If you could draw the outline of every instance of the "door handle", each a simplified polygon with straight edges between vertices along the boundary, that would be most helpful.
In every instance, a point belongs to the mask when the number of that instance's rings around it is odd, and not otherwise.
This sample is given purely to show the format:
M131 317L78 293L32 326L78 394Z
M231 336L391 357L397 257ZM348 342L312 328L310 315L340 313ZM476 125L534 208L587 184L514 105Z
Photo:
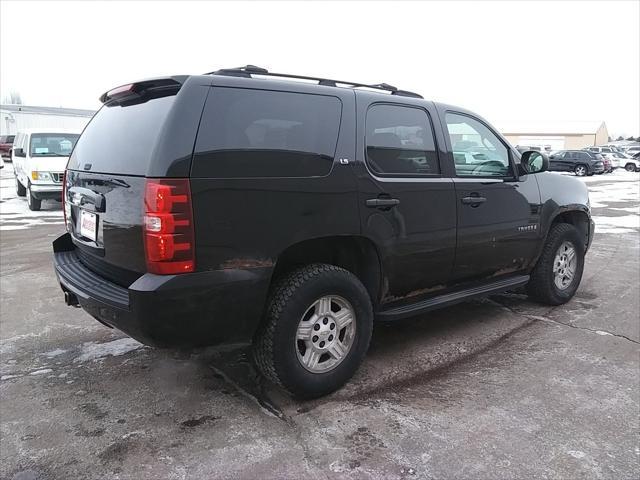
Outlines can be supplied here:
M463 197L461 200L462 204L476 206L487 201L487 199L483 197L477 196L469 196L467 197Z
M366 200L366 206L372 208L388 208L393 207L399 205L400 201L399 199L391 198L376 198L374 199L370 199Z

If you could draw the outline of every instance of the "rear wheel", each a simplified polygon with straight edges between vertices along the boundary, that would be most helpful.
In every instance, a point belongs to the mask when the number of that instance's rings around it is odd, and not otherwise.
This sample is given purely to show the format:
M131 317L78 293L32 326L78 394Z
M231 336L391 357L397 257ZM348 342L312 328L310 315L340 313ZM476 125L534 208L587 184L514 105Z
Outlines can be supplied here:
M19 197L24 197L26 194L26 190L24 186L22 185L16 175L15 180L16 188L16 192Z
M336 266L324 264L313 264L290 273L276 284L270 297L263 326L258 333L254 347L255 362L262 374L295 396L301 398L313 398L327 394L339 388L354 374L366 353L371 336L373 320L371 301L362 283L351 273Z
M625 170L630 172L634 172L636 169L636 168L635 164L631 163L629 163L625 165Z
M30 183L27 187L26 192L28 206L30 210L35 211L39 211L41 208L41 200L34 197L31 191L31 187Z
M527 293L534 299L542 303L553 305L564 304L572 298L580 283L584 266L585 245L576 227L568 224L560 223L552 226L540 257L531 275L531 279L527 285Z
M574 168L574 173L578 176L585 176L588 172L586 165L580 164Z

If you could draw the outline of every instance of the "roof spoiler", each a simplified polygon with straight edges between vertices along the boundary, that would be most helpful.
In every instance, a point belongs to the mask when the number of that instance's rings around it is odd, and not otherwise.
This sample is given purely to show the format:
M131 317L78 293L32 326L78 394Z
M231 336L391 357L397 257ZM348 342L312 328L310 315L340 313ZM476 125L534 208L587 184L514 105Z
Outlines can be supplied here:
M336 80L316 77L288 74L272 73L265 69L254 65L247 65L242 67L222 69L215 71L206 73L205 75L220 75L250 78L254 75L263 76L305 80L316 81L318 85L331 86L333 87L342 86L353 88L366 88L386 91L394 95L418 98L424 98L420 95L411 91L400 90L396 87L385 83L375 84L365 84L347 81Z
M174 76L168 77L149 79L119 86L104 93L99 97L100 102L106 105L129 103L134 103L152 98L171 95L177 93L188 76Z

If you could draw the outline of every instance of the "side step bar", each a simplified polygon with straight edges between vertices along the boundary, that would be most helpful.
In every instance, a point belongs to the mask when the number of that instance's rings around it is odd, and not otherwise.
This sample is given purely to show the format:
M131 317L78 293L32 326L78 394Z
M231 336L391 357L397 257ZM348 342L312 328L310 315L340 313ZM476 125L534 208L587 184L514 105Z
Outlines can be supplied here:
M411 304L378 311L376 314L376 320L387 321L397 320L417 315L427 311L455 304L464 301L510 290L525 285L529 280L529 275L519 275L480 286L437 296Z

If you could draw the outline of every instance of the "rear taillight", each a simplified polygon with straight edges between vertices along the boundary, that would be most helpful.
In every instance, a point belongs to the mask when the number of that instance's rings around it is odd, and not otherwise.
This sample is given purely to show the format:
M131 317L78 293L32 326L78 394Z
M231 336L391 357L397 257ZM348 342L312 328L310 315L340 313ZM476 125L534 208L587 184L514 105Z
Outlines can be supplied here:
M193 219L190 188L188 179L147 179L145 188L144 209L144 243L147 268L150 273L163 274L175 274L195 271L195 253Z

